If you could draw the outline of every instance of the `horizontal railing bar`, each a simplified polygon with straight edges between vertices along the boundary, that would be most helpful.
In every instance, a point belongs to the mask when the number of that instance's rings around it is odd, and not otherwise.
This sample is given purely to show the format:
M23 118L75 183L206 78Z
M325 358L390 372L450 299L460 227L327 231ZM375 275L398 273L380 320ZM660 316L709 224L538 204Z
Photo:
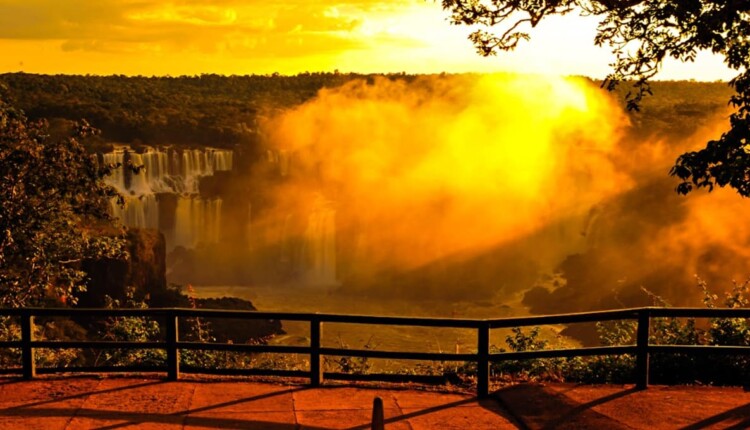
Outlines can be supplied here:
M166 342L147 342L125 341L32 341L30 343L33 348L64 349L73 348L87 348L104 349L108 348L117 349L166 349Z
M705 318L750 318L750 308L663 308L655 307L650 309L650 317L660 317Z
M211 369L207 368L202 368L191 366L186 366L182 365L180 371L183 373L217 375L255 376L266 376L289 377L309 378L309 372L300 370L285 370L263 369L249 369L227 368L215 368Z
M369 358L403 359L408 360L443 361L476 361L478 356L475 354L436 353L412 352L386 351L349 349L331 348L320 348L320 354L330 356L345 356Z
M735 318L750 318L750 308L733 309L711 308L669 308L646 307L640 308L598 311L552 315L499 318L495 319L469 319L386 316L276 312L262 312L246 310L198 309L186 308L107 309L93 308L0 308L0 315L11 316L31 315L38 317L63 317L86 316L110 317L117 316L163 317L167 315L187 317L288 320L293 321L305 321L318 320L323 322L334 323L419 326L458 328L476 328L483 323L489 323L491 328L502 328L519 326L564 324L622 319L635 319L639 311L648 310L652 317Z
M490 354L490 361L497 362L497 361L530 359L551 358L568 358L582 356L607 355L611 355L634 354L637 349L635 345L629 345L625 346L619 346L597 347L566 349L549 350L527 351L515 351Z
M624 310L603 311L599 311L580 313L549 315L521 317L514 317L486 320L490 323L490 328L505 328L536 325L550 325L604 321L630 319L638 319L638 309L622 309Z
M191 350L248 352L261 353L275 353L310 354L310 347L306 346L272 345L258 345L215 343L185 342L177 342L177 349ZM103 349L107 348L118 349L165 349L167 346L165 342L99 341L32 341L31 345L35 348L61 349L74 348L90 348ZM17 346L21 344L13 342L11 346Z
M140 366L134 365L132 366L84 366L62 367L37 367L36 369L37 373L44 374L67 373L151 373L166 372L166 367L156 366Z
M348 315L328 314L316 314L317 318L322 322L329 323L356 324L387 325L430 327L459 328L477 328L483 320L479 319L430 318L426 317L407 317L385 316Z
M238 319L265 319L274 320L297 321L308 321L316 317L315 313L274 312L243 310L204 309L180 308L170 309L173 315L180 317L190 317Z
M238 344L216 343L186 342L177 342L176 348L182 350L207 350L241 352L264 353L277 353L300 354L309 354L312 349L308 346L274 345L260 345Z
M375 382L382 382L405 383L407 382L429 384L439 384L445 382L445 376L439 375L402 374L380 373L361 374L359 373L346 373L326 372L323 377L327 380Z
M251 319L277 319L305 321L315 317L315 313L260 312L247 310L203 309L181 308L117 308L113 309L91 308L0 308L0 316L13 316L32 315L37 317L84 316L96 316L100 317L121 316L162 317L169 315L173 315L181 317L209 317Z
M81 317L86 316L95 317L138 316L149 316L154 317L166 315L169 309L165 308L148 308L144 309L118 308L114 309L96 308L0 308L0 316L14 316L31 315L37 317L72 317L77 316Z
M22 340L17 340L13 341L0 341L0 348L20 348L22 344Z
M699 354L704 355L709 354L714 354L729 355L733 354L740 355L750 355L750 346L736 346L702 345L649 345L648 349L650 353L676 353Z

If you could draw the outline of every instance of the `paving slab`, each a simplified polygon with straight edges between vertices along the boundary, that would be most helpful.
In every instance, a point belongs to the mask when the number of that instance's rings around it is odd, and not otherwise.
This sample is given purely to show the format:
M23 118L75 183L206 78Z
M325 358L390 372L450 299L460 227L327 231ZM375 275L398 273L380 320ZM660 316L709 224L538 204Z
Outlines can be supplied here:
M627 426L619 421L586 407L562 394L544 385L530 384L521 384L504 388L496 392L495 395L518 422L522 423L529 430L571 429L582 430L590 429L627 430Z
M304 411L347 410L353 409L372 410L374 398L381 397L384 409L397 409L398 406L395 401L394 394L398 391L364 389L360 388L346 387L323 387L325 388L303 390L295 391L293 394L295 411Z
M444 393L440 392L407 390L399 391L393 390L392 394L397 399L399 407L412 409L417 408L424 408L440 406L449 407L471 407L476 405L477 400L475 396L464 394ZM491 400L492 403L497 403Z
M297 424L294 412L290 410L289 411L232 413L213 413L203 412L197 415L190 415L186 417L184 429L194 430L203 429L243 429L252 430L256 429L261 430L295 430L299 428Z
M251 384L232 382L219 382L217 383L194 383L194 390L190 407L190 413L209 411L220 413L270 412L292 411L293 407L292 389L302 390L306 387L292 387L270 384Z
M23 381L19 379L0 381L0 408L4 409L16 406L30 407L36 404L45 404L66 401L73 401L82 402L88 394L97 389L102 380L95 378L57 378L55 379L44 379L29 381Z
M85 410L119 412L135 414L167 415L175 411L186 410L189 406L195 389L192 384L188 385L178 382L167 382L150 380L114 379L103 379L95 391L89 393L81 408Z
M549 388L575 402L582 408L589 409L636 429L682 429L689 430L726 428L741 429L750 428L750 393L738 387L674 386L651 386L646 390L637 390L631 385L589 385L557 384Z
M302 411L297 413L298 420L301 429L310 430L322 428L329 429L365 429L369 430L371 428L372 410L352 409L338 409L340 410ZM386 425L386 429L401 430L409 430L411 429L408 423L402 420L397 420ZM387 420L390 418L396 418L401 416L400 410L384 409L384 416Z
M313 388L307 386L263 383L247 379L219 380L210 378L168 382L156 378L116 377L112 378L92 377L42 377L35 381L0 380L0 430L146 429L151 430L217 429L319 430L330 429L369 430L371 422L373 399L377 396L383 400L386 429L398 430L465 429L657 429L697 430L726 428L739 429L750 428L750 393L738 388L696 387L652 387L644 391L635 390L632 386L553 384L525 384L500 388L490 399L480 400L469 394L436 392L427 390L375 388L354 385Z
M409 424L411 429L418 430L444 429L449 430L479 429L514 430L518 428L507 413L502 413L498 410L492 410L479 406L468 406L468 407L431 410L419 409L404 409L403 414Z

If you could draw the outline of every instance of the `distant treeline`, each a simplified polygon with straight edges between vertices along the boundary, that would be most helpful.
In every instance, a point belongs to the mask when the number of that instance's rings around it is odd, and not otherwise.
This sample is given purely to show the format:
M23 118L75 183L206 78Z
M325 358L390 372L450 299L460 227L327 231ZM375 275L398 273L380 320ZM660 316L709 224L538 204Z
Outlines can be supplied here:
M338 86L355 79L374 79L375 75L327 73L305 73L294 76L267 75L233 76L210 75L171 77L82 76L13 73L0 75L0 96L21 109L32 119L45 118L77 121L84 118L101 130L103 139L110 142L226 147L257 142L257 118L271 114L276 110L298 105L312 98L320 89ZM646 99L640 112L631 113L634 132L648 134L655 131L672 135L687 135L709 119L709 114L725 108L732 90L724 83L678 82L653 82L654 96ZM614 96L623 99L630 86L623 83ZM391 79L416 79L416 75L394 74L385 76Z
M101 130L105 140L124 143L139 142L146 144L202 145L221 147L229 147L255 138L257 117L274 110L299 104L314 96L321 88L336 86L360 76L331 74L309 74L292 77L276 76L233 76L205 75L190 77L147 77L42 75L15 73L0 75L0 87L5 84L11 104L25 111L32 120L37 118L76 120L85 119Z

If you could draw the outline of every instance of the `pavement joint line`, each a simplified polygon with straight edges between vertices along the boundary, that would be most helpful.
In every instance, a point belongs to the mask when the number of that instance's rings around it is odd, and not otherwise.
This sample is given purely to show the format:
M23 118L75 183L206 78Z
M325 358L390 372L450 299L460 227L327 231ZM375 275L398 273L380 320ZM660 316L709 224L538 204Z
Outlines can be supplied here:
M292 410L294 418L295 429L300 429L301 425L298 418L296 404L296 395L297 391L295 390L290 390L292 402Z
M195 383L191 383L193 389L192 389L191 393L186 409L187 411L191 410L194 397L197 389L197 384ZM186 426L187 420L189 414L180 412L175 412L175 414L179 414L178 413L182 415L182 424L181 429L184 430Z
M88 392L81 403L75 410L71 416L66 422L62 430L67 430L73 421L78 415L80 411L88 400L92 394L92 392ZM99 392L99 387L103 384L103 379L99 379L95 387L94 388L93 393Z
M394 395L392 395L392 396L397 407L399 412L399 416L403 416L404 412L401 406L398 401L398 398ZM413 430L413 428L410 421L408 419L404 421L406 424L409 430Z
M292 390L287 388L281 391L273 391L271 392L253 396L224 402L192 409L189 408L182 411L176 412L170 415L190 415L201 412L209 411L213 409L218 409L223 407L241 404L276 396L288 392L292 392L304 390L306 388L296 388ZM277 411L269 411L273 413Z

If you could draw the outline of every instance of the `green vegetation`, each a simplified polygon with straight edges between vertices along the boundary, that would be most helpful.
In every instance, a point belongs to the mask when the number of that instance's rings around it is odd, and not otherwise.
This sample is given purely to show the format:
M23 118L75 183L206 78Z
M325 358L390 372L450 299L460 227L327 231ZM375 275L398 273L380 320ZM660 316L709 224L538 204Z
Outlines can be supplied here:
M36 75L19 73L0 75L0 81L6 84L12 97L11 102L33 118L58 118L74 122L84 117L102 131L104 140L113 142L157 144L196 145L224 147L253 142L257 139L257 119L277 109L299 104L313 97L321 88L338 86L351 79L362 76L321 73L299 75L295 77L271 76L232 76L204 75L192 77L155 77Z
M598 356L589 358L545 359L501 362L493 365L492 370L500 379L545 380L594 383L626 383L634 381L635 357L628 355L614 356ZM690 384L697 383L723 385L735 385L748 380L750 360L747 356L716 355L653 354L650 360L651 382L666 384ZM690 318L652 318L649 343L653 345L691 345L750 346L750 320L743 318L713 318L703 322ZM628 320L596 324L600 342L602 346L635 345L637 322ZM533 351L549 348L548 342L539 339L539 328L533 328L528 333L516 328L506 340L509 351ZM746 307L750 298L750 280L734 285L721 302L726 308L737 308ZM718 306L719 297L710 291L704 281L700 280L698 284L704 294L704 304L711 309ZM669 306L660 297L651 295L655 306Z
M159 145L199 145L221 147L245 146L252 150L259 144L258 122L275 111L298 105L313 98L320 89L335 87L355 79L373 80L376 75L318 73L293 76L230 76L206 75L191 77L152 77L37 75L17 73L0 75L0 83L6 83L13 104L22 109L33 119L45 118L57 124L86 118L94 126L102 130L101 143L112 142ZM732 89L724 83L682 82L653 82L654 96L643 101L640 112L629 112L635 131L639 136L646 136L656 131L684 138L712 118L713 113L726 111L726 99L732 94ZM416 75L386 75L391 79L414 80ZM624 104L628 91L620 88L616 95Z
M98 330L100 339L107 341L134 342L151 342L160 340L160 327L158 322L144 317L126 317L118 316L107 318ZM93 366L129 366L133 365L156 366L163 365L166 361L166 352L158 349L105 349L97 352L91 351L94 355ZM128 291L127 300L123 303L110 297L106 297L108 309L125 308L143 309L148 307L145 302L134 300L132 291Z
M65 303L75 301L75 294L83 289L85 274L80 268L84 259L115 258L124 253L123 242L120 232L113 231L108 209L108 199L118 196L116 191L101 180L114 166L99 167L86 152L82 141L96 132L86 123L77 124L60 136L51 136L45 120L30 121L21 112L3 103L0 98L0 210L0 307L38 306L49 300Z
M88 276L86 269L98 262L129 261L127 233L115 225L109 213L110 199L123 199L114 188L105 184L103 178L122 165L99 165L84 147L99 133L85 122L64 124L60 127L50 127L45 119L29 120L23 112L7 105L0 99L0 234L0 307L74 306L85 290ZM113 317L103 322L74 320L63 318L39 318L34 326L34 338L38 340L82 340L95 338L113 341L155 341L163 336L157 321L132 317ZM42 367L65 367L75 365L155 365L164 361L164 351L148 349L95 351L39 349L36 355L37 364ZM135 298L131 289L121 300L106 297L107 307L146 308L145 297ZM206 326L197 320L187 321L189 329L184 331L184 340L210 341ZM20 334L19 321L13 318L1 318L0 323L0 339L17 340ZM3 349L0 353L0 365L11 367L19 365L20 351L16 349ZM189 352L183 356L187 365L193 362L208 366L215 355ZM97 291L93 295L103 296L104 292ZM177 292L175 299L182 298Z

